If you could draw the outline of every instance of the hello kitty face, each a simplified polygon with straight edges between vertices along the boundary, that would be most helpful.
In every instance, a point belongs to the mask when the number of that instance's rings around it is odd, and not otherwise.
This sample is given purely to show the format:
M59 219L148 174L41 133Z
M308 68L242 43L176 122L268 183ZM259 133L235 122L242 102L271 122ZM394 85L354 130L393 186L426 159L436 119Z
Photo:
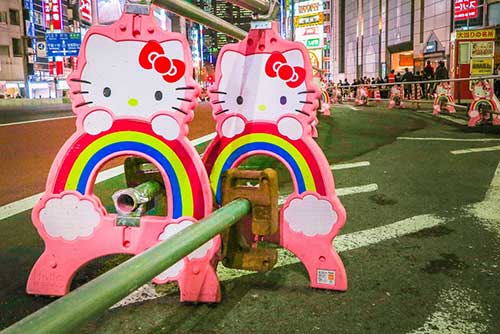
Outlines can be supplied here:
M188 85L186 78L186 68L184 46L180 41L172 40L160 43L153 41L115 41L103 35L94 34L89 37L85 45L85 64L79 78L69 78L70 84L80 83L81 90L72 89L72 95L81 95L83 101L74 105L77 114L89 108L93 110L101 110L87 116L84 121L84 128L87 133L96 134L106 130L111 126L113 119L109 112L116 116L151 120L153 115L159 112L171 114L173 116L163 116L152 121L154 130L166 127L164 138L172 139L180 135L179 120L188 115L190 110L187 106L191 104L199 90L193 85Z
M491 93L491 89L487 83L485 82L481 82L481 81L475 84L473 89L474 91L474 96L478 98L486 98L490 97Z
M436 89L438 95L448 95L448 89L445 85L441 84L442 85L438 85Z
M211 91L212 103L215 117L228 117L232 115L238 115L243 117L245 121L255 121L277 123L286 115L296 119L301 119L305 123L314 118L312 105L316 104L315 98L316 90L308 90L306 86L303 55L298 49L282 53L243 55L237 52L228 50L222 54L221 67L221 77L217 87ZM223 131L230 137L242 131L244 127L244 122L241 118L232 120L238 124L223 126ZM302 135L302 127L287 117L286 123L294 123L293 127L297 132L292 137L297 138Z

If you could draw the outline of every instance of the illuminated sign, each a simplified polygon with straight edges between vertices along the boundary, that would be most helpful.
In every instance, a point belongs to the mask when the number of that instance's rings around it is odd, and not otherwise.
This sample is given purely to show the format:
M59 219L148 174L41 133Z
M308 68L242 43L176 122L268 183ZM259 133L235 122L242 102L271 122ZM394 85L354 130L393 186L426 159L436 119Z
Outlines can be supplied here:
M114 22L122 15L125 0L97 0L97 8L98 22L101 24L109 24Z
M489 75L493 73L494 62L494 58L485 58L481 59L471 59L470 64L470 73L475 76L478 75Z
M79 52L81 41L81 33L46 33L46 42L47 54L49 57L62 56L77 56Z
M312 38L314 39L310 39L306 40L306 47L309 48L315 48L320 47L321 41L320 43L320 38Z
M298 27L302 27L316 25L322 25L324 20L323 21L324 16L323 13L315 13L317 14L312 14L296 17L295 18L295 26Z
M456 40L470 40L489 39L495 39L496 35L495 33L495 29L483 29L479 30L472 30L456 31Z
M455 0L454 11L454 17L455 21L468 19L475 18L478 16L478 1L476 0Z
M92 22L92 15L91 0L80 0L79 2L79 6L80 18L85 21L90 22L88 23Z
M307 14L318 13L323 12L323 2L321 1L303 1L305 2L295 3L295 6L294 10L295 16L301 16Z
M63 28L62 8L61 4L61 0L45 0L44 3L45 25L46 29L51 31L56 30L62 30Z

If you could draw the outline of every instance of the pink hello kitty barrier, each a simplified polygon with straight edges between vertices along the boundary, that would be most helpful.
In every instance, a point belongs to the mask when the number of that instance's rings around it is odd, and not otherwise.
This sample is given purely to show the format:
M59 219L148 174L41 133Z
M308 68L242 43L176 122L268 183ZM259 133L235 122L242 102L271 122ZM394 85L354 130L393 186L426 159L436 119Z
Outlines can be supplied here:
M436 87L436 91L434 95L433 112L434 115L439 113L443 108L447 109L449 113L455 113L456 111L454 105L454 99L452 93L451 85L447 82L440 82Z
M51 168L44 195L32 211L32 220L45 244L45 250L32 269L27 285L27 292L31 294L60 296L68 293L71 281L77 270L91 260L105 255L121 253L137 254L203 218L212 211L212 197L209 180L201 159L186 137L200 87L192 78L192 63L188 42L181 34L162 32L152 15L125 14L111 26L91 26L83 41L78 61L80 68L69 76L68 83L70 87L73 110L77 116L76 131L60 150ZM117 214L108 213L93 192L95 180L100 167L112 158L123 155L133 155L146 158L156 166L163 177L167 199L167 213L166 217L152 216L141 216L139 226L117 226ZM220 300L219 284L211 262L220 246L220 238L216 237L156 277L155 282L162 283L175 280L179 284L182 301L216 302Z
M294 185L294 191L287 199L280 211L280 223L279 244L293 252L302 262L308 270L311 287L338 290L347 290L347 279L343 263L332 245L333 240L346 221L346 213L336 195L333 177L327 159L313 138L317 103L320 92L312 80L312 69L306 49L301 43L283 40L277 32L276 22L259 29L251 29L247 37L241 42L224 46L219 55L216 69L215 84L209 91L213 112L217 125L217 135L205 152L204 159L216 201L221 203L221 178L225 171L238 165L245 159L254 155L265 155L276 158L289 169Z
M468 114L469 118L468 126L473 127L482 122L487 122L491 119L492 125L500 126L500 103L488 81L484 80L480 80L475 83L472 91L473 99L474 99L470 106Z
M356 105L367 105L368 103L369 94L368 91L368 87L364 85L357 87L356 92L356 96L355 101Z
M400 108L405 108L405 103L403 99L404 97L404 90L402 85L392 85L391 90L390 88L389 104L388 109L393 109L396 105Z

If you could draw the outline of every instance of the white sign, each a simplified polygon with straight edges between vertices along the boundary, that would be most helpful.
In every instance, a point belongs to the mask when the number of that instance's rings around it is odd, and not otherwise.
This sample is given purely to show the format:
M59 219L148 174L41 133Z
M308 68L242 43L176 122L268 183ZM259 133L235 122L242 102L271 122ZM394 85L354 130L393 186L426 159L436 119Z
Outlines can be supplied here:
M38 41L40 42L36 42L36 55L39 57L47 57L46 42L44 41Z
M295 16L300 16L310 14L323 12L323 1L314 0L312 1L295 2L294 11Z

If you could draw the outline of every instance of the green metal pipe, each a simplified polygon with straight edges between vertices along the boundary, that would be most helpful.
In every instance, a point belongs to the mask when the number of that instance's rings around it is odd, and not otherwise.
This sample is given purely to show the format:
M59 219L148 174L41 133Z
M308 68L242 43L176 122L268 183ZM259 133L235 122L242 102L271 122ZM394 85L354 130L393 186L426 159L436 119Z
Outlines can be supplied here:
M207 27L225 34L240 40L245 39L247 32L211 14L204 11L200 8L186 1L180 0L153 0L152 4L156 5L184 17L199 23Z
M0 332L1 334L14 333L28 334L33 333L59 333L74 332L74 328L113 305L155 277L169 267L248 214L251 206L249 201L245 199L238 199L221 208L197 223L192 225L164 241L145 251L68 294Z
M147 181L133 188L128 188L116 191L112 196L113 201L116 209L118 213L123 214L130 214L141 206L150 202L153 201L154 197L158 195L161 189L161 185L155 181Z

